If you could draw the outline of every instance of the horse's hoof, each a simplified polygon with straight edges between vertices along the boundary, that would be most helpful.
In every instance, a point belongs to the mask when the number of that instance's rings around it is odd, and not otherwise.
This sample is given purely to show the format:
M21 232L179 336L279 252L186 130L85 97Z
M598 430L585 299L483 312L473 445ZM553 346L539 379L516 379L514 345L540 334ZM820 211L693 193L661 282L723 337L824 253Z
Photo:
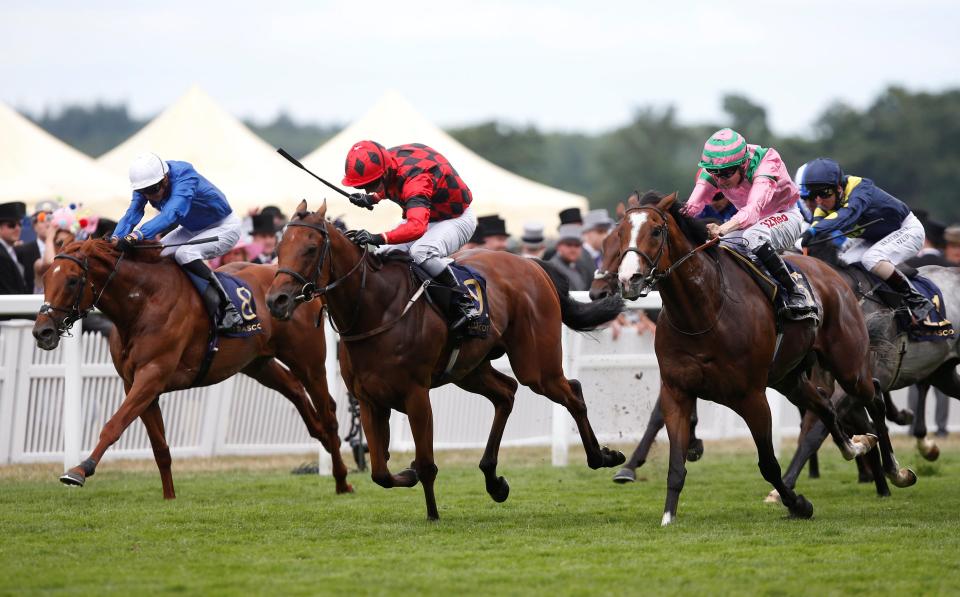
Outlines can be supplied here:
M937 444L933 441L926 438L919 438L917 441L917 447L918 451L925 460L930 461L936 461L940 454L940 450Z
M900 409L900 422L897 424L906 425L911 425L914 420L914 414L912 410L906 409Z
M629 468L622 468L614 475L613 480L616 483L620 484L624 484L636 481L636 474L634 470Z
M670 512L664 512L661 522L661 527L666 527L674 522L675 518Z
M851 440L855 445L855 455L863 455L871 451L878 443L878 438L875 434L854 435Z
M687 461L692 462L698 461L702 456L704 451L703 442L698 437L689 443L687 454Z
M910 468L902 468L894 475L889 475L888 477L893 485L899 488L905 488L916 484L918 479L916 474Z
M488 493L495 502L502 503L507 500L510 490L510 486L503 476L497 478L496 484L492 490L488 487Z
M354 488L351 483L346 483L344 487L337 486L336 491L337 494L349 494L354 493Z
M789 510L791 519L792 518L810 519L813 515L813 506L811 502L806 499L803 495L797 494L797 501L793 508Z
M401 471L397 474L397 478L401 481L398 485L405 487L414 487L419 481L419 477L415 469L409 468Z
M85 483L85 477L83 474L70 470L59 477L60 482L68 486L83 487Z
M776 489L772 489L769 493L764 499L764 503L777 504L781 504L781 498L779 493Z
M602 447L603 461L603 467L609 468L623 464L627 460L623 453L618 450L612 450L606 447Z

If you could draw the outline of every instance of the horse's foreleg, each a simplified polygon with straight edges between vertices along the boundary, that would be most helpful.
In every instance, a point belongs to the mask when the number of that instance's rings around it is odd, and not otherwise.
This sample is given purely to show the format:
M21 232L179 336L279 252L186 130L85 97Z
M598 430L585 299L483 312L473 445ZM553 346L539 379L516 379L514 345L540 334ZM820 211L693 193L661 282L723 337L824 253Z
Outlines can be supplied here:
M810 518L813 513L813 505L801 495L795 493L793 489L787 486L781 476L781 469L775 455L772 440L772 420L765 392L762 390L746 396L742 402L736 405L735 409L745 421L754 439L758 454L758 465L763 478L772 485L778 493L783 504L789 509L791 516L801 518Z
M466 377L457 382L458 386L470 392L481 394L490 400L494 407L495 411L488 439L479 467L484 474L486 490L495 502L504 502L509 494L509 485L503 477L497 475L498 454L506 422L511 414L518 385L515 380L499 372L486 362Z
M370 459L371 479L377 484L385 488L400 487L412 487L418 483L417 473L412 469L407 469L396 475L391 474L387 464L389 457L390 430L389 425L390 409L383 408L371 405L365 398L358 396L362 428L367 438Z
M537 383L529 384L532 390L565 407L576 423L587 458L588 466L593 469L617 466L625 462L625 457L620 451L600 446L587 416L587 407L582 394L582 389L579 381L574 379L567 380L563 375L549 378Z
M670 389L664 384L661 388L659 401L669 439L669 464L665 505L661 525L665 526L671 524L676 519L679 497L685 483L686 467L686 454L688 447L690 435L690 417L696 397L681 394Z
M413 464L417 475L423 488L427 512L427 519L432 520L439 520L434 489L434 483L437 476L438 469L435 463L433 452L433 428L432 411L427 388L422 388L407 397L405 405L412 434L415 445L415 460Z
M140 417L145 427L150 440L156 463L158 467L162 483L163 495L165 499L172 499L176 498L172 479L171 466L172 461L169 448L165 436L165 428L158 399L153 401Z
M915 473L908 468L901 469L896 459L886 424L885 404L882 395L874 391L873 384L861 384L865 387L860 388L861 393L858 397L866 403L866 407L875 428L879 441L880 454L884 471L892 483L898 487L908 487L916 483L917 477Z
M810 463L811 467L819 449L829 434L822 422L811 412L807 411L804 416L801 426L801 433L798 439L797 449L782 479L784 484L793 490L805 464ZM774 488L765 499L766 502L774 503L780 501L779 492Z
M132 422L143 414L158 397L163 388L163 381L168 377L168 371L157 366L152 366L139 369L134 375L134 381L120 407L103 427L97 444L88 458L79 465L68 470L60 478L61 482L68 485L83 486L86 478L94 474L97 466L106 450L119 439L122 434Z
M866 453L876 445L876 437L872 435L858 435L851 439L840 427L836 412L828 398L819 392L807 378L805 374L800 374L791 387L780 390L793 404L813 412L825 426L839 448L845 459L851 460L856 456Z
M635 469L643 465L659 431L665 426L659 397L652 410L643 436L631 456L620 470L613 476L613 481L620 484L636 481ZM691 436L695 425L691 419Z

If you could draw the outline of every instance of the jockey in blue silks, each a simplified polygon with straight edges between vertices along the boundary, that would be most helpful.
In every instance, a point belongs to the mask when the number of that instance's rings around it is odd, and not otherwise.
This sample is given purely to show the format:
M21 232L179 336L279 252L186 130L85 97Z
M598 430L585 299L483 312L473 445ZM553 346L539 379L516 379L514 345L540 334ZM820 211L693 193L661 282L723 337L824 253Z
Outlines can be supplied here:
M171 255L187 271L207 281L217 291L222 314L220 330L229 330L244 324L241 315L230 301L223 287L204 260L224 255L236 245L241 235L241 220L233 211L222 192L196 171L190 163L179 161L165 161L152 152L136 157L130 167L129 175L133 192L131 205L116 227L112 235L121 251L127 251L143 239L151 239L173 226L177 227L161 239L163 243L172 245L187 242L194 238L217 237L213 241L201 244L174 246L163 249L161 255ZM144 210L147 203L159 210L159 214L134 231L144 215Z

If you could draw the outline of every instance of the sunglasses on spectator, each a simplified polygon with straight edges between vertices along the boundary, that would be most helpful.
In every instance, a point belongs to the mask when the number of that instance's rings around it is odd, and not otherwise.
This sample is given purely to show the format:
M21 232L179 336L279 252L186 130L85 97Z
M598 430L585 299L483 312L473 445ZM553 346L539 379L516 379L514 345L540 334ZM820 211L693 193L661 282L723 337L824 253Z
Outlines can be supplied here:
M831 187L822 187L824 188L809 189L809 197L813 199L822 198L828 198L835 195L835 190Z
M720 179L726 179L731 177L738 171L739 167L738 165L729 167L717 169L706 169L709 174L715 178Z
M22 222L18 220L16 221L8 221L10 220L6 221L0 222L0 226L1 225L5 227L14 228L22 227Z
M138 190L140 193L146 195L151 195L157 193L160 189L164 180L160 181L147 187Z

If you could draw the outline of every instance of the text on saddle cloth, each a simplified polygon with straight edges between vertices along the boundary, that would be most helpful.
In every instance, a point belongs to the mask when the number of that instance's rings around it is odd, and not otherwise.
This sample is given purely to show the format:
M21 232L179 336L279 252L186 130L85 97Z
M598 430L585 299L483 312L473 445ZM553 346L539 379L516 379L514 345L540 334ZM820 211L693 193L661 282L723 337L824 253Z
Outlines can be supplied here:
M485 278L472 268L454 263L450 267L459 284L472 299L479 313L479 317L469 326L468 334L477 337L485 337L490 327L488 304Z
M225 332L221 331L217 334L222 337L248 337L262 332L262 325L257 314L256 304L252 289L249 284L241 279L225 273L215 272L231 301L244 320L244 324L238 328ZM189 272L185 271L202 298L209 284L207 280L198 277ZM208 315L215 319L215 323L219 324L220 313L210 313L208 308Z

